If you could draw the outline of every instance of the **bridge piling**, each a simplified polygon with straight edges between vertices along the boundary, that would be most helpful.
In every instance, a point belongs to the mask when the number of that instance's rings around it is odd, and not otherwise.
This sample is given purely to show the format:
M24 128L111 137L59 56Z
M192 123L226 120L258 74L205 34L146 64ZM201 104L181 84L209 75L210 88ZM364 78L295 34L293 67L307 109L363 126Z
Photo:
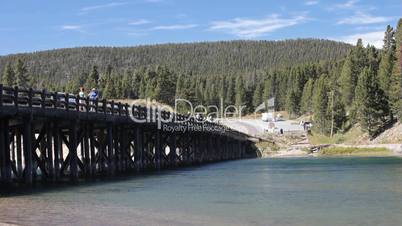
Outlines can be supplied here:
M68 146L70 159L69 157L70 165L69 164L70 169L70 177L71 181L76 182L78 179L78 170L77 172L78 162L77 149L78 143L77 138L78 140L77 129L77 122L73 122L71 125L69 132L69 144Z
M32 180L32 173L33 169L32 160L32 152L31 154L32 146L33 135L32 126L32 118L30 117L26 117L25 119L24 117L23 130L23 142L24 162L24 174L23 172L25 184L31 185L33 181Z
M170 151L169 153L170 167L172 168L176 167L177 156L176 149L176 135L173 133L171 133L169 137L169 147Z
M135 163L137 170L137 172L141 171L144 167L143 165L144 161L143 136L143 132L141 127L140 126L136 126L135 129L135 139L134 143L135 157Z

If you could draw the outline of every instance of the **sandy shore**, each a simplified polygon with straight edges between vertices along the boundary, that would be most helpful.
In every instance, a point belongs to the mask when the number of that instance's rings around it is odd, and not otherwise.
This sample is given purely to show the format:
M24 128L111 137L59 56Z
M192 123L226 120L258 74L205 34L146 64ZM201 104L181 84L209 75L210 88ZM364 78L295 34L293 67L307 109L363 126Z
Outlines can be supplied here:
M334 147L357 148L385 148L389 150L389 154L377 153L378 152L358 154L340 155L336 156L357 156L374 157L378 157L397 156L402 157L402 144L380 144L358 145L353 145L335 144L328 147ZM273 158L296 157L319 157L326 156L319 153L310 153L306 152L306 148L310 148L312 145L294 145L280 150L274 153L265 154L261 157Z

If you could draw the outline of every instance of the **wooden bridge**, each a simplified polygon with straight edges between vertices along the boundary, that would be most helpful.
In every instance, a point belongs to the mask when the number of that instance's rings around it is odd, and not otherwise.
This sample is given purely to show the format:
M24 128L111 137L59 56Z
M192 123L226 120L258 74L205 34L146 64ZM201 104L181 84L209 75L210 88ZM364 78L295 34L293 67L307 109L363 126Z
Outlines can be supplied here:
M29 185L37 181L76 181L82 178L95 178L101 176L113 176L117 174L167 168L243 158L249 156L252 144L246 135L229 129L221 125L209 122L199 122L193 118L186 120L186 116L165 111L159 111L155 108L117 103L105 100L93 101L73 95L57 92L52 93L45 90L39 90L4 87L0 83L0 181L2 185L15 184L22 184ZM176 129L168 131L161 128L161 121L163 126L169 126ZM171 117L176 120L170 122Z

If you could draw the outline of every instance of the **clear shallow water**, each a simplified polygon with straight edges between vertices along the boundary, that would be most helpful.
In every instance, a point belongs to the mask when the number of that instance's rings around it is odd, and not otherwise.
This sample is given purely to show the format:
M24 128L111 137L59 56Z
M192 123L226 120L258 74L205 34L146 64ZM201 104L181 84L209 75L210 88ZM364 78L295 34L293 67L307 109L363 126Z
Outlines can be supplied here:
M220 163L194 168L189 168L163 172L145 176L137 176L118 181L106 182L39 191L31 194L0 198L0 222L14 223L25 225L63 225L67 224L92 225L262 225L402 225L402 158L292 158L290 159L257 159Z

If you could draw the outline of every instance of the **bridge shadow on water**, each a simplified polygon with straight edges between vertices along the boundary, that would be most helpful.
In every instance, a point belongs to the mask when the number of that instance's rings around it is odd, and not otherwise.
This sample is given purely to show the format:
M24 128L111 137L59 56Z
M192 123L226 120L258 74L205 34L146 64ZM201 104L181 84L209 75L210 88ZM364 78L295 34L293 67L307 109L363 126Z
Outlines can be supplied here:
M246 159L238 159L240 160L235 160L218 162L214 162L205 164L201 164L161 170L151 170L139 172L128 172L120 174L113 176L100 176L86 179L84 178L77 181L73 182L67 179L60 181L55 182L49 181L40 181L36 182L29 186L21 184L11 184L6 185L0 184L0 198L14 197L32 195L58 191L57 192L67 191L74 188L88 188L98 186L144 179L151 178L155 178L167 176L179 175L189 171L194 171L202 169L205 169L210 166L224 164L230 162L241 161Z

